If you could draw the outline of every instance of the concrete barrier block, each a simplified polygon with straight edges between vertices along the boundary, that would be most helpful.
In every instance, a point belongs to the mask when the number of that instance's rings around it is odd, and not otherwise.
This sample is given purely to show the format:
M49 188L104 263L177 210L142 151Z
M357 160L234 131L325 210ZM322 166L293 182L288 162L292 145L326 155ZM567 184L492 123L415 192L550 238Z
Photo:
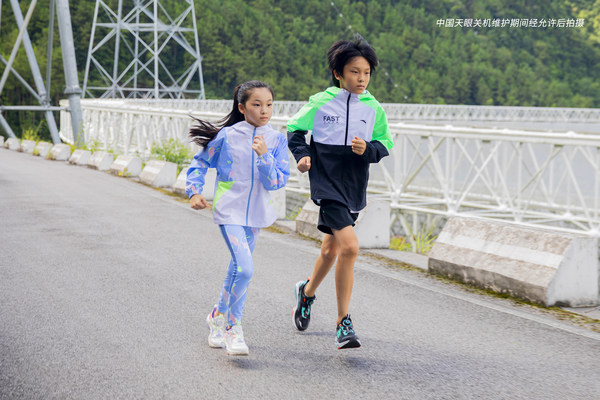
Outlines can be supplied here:
M67 161L71 155L71 148L69 145L61 143L62 144L57 144L53 146L50 152L50 158L57 161Z
M4 136L1 136L0 134L0 147L3 147L4 145Z
M115 161L112 164L110 168L110 172L114 174L119 176L130 177L138 177L142 170L142 162L141 158L133 156L119 155Z
M209 168L205 176L205 184L203 188L202 194L206 200L210 201L214 200L214 195L215 193L217 173L215 168Z
M146 164L139 177L141 182L154 187L172 187L176 181L177 165L171 162L155 160L151 160Z
M72 154L70 158L69 159L69 163L72 164L80 166L88 165L90 161L91 157L91 153L89 150L77 149L72 153Z
M597 305L599 300L598 240L589 237L529 228L498 222L458 217L449 220L438 237L429 255L428 268L431 272L447 276L488 289L548 306L560 305L575 307Z
M50 151L52 147L52 144L45 142L38 142L34 150L33 154L39 156L43 158L48 158Z
M36 144L35 141L29 140L24 140L21 142L20 151L22 152L30 154L33 154L34 150Z
M202 194L208 202L214 199L215 186L216 178L216 169L212 168L209 168L205 176L205 184L203 188ZM188 168L184 168L179 174L175 183L172 190L176 193L187 196L185 192L187 178L187 174Z
M4 144L4 147L10 150L17 151L21 150L20 149L20 140L17 138L8 138Z
M311 199L308 199L302 208L298 215L296 219L296 232L302 235L318 240L322 240L324 235L325 234L317 229L317 226L319 214L319 206L315 205Z
M188 167L182 169L177 177L175 184L173 186L173 192L180 195L187 196L185 189L186 189L186 183Z
M277 219L286 219L286 194L285 187L274 191L269 191L272 206L277 216Z
M113 162L114 158L113 154L103 151L95 151L91 156L88 165L90 167L102 171L106 171L110 169Z
M359 216L356 221L355 232L357 236L360 248L389 248L390 240L391 206L389 201L381 200L368 200L366 208L360 212Z
M368 200L367 206L359 215L356 221L355 230L359 243L360 248L389 248L390 207L390 203L382 200ZM319 207L309 198L296 218L296 232L303 235L318 240L322 240L324 234L317 229L319 213Z

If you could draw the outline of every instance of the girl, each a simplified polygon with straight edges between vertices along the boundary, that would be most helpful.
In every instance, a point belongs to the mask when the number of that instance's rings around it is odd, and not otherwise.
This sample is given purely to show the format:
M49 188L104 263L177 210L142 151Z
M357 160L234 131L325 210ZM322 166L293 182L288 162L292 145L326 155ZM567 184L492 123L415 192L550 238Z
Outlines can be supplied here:
M285 135L273 129L268 123L272 115L273 92L270 86L260 81L249 81L235 88L233 109L217 126L205 121L195 119L199 123L189 131L193 141L204 148L194 158L188 170L186 190L192 209L204 209L209 205L201 193L205 183L204 178L208 168L217 168L213 209L214 222L218 225L231 254L231 258L218 302L206 319L210 331L208 341L210 347L225 347L228 355L248 355L249 351L244 339L241 323L248 285L253 272L252 254L260 228L269 226L275 221L276 215L271 205L268 191L279 189L286 185L289 175L287 141Z
M297 283L295 287L296 303L292 312L294 324L298 330L305 330L309 325L311 308L317 289L337 259L335 274L337 305L336 345L338 349L361 347L360 342L354 331L349 312L349 305L353 284L353 267L360 248L353 227L359 213L366 205L366 193L370 163L376 163L389 154L393 144L385 113L380 104L366 89L378 60L373 48L361 38L354 41L338 41L332 45L327 54L329 67L334 85L310 98L309 102L288 122L289 147L297 162L299 172L309 171L311 198L320 208L318 229L325 233L320 254L315 264L311 278ZM306 143L305 136L308 130L312 130L310 145Z

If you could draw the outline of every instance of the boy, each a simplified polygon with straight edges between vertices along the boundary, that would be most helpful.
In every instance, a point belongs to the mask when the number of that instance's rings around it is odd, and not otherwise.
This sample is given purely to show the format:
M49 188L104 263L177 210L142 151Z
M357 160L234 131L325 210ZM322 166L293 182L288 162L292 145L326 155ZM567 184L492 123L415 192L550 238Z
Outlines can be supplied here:
M363 40L337 41L328 51L327 56L334 86L312 96L309 101L288 123L288 139L289 147L297 162L299 172L309 172L311 199L320 207L318 229L325 233L320 252L310 278L295 285L296 303L293 310L293 320L297 329L303 331L309 326L311 308L317 289L337 259L335 278L338 314L336 329L336 345L338 349L356 348L361 346L349 315L349 305L353 284L353 267L360 248L353 227L359 212L366 206L366 190L368 182L370 163L376 163L386 156L393 145L384 110L379 103L366 89L371 75L378 63L374 49ZM312 129L310 145L306 144L305 134Z

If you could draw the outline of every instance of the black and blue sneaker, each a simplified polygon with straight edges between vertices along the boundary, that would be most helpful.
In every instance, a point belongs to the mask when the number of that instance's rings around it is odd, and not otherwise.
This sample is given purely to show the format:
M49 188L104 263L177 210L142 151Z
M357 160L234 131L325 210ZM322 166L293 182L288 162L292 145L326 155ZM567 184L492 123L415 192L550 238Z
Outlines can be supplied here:
M293 321L295 326L298 330L302 331L307 329L310 321L310 317L311 307L313 303L317 296L308 297L305 295L304 290L305 285L308 283L309 279L305 281L299 281L295 286L295 292L296 304L293 309L292 312Z
M348 315L342 319L342 320L337 326L337 333L336 344L338 349L357 348L361 346L359 339L355 333L353 328L353 324L350 318L350 315Z

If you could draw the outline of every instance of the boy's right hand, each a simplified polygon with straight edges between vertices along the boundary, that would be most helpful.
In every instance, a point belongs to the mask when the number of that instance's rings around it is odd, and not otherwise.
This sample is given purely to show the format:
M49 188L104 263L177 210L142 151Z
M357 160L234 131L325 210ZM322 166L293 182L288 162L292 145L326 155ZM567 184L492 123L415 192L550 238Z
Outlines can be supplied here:
M297 169L302 173L309 171L311 167L311 157L309 156L305 156L298 161L297 165Z
M190 207L196 210L200 210L205 208L209 206L209 204L202 195L198 194L194 195L190 198Z

